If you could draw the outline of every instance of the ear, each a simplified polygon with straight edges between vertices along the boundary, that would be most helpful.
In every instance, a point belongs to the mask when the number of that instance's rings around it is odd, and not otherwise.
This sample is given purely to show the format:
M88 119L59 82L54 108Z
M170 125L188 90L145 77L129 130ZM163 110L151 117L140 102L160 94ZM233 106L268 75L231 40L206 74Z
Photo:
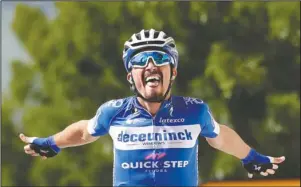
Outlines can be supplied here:
M127 79L130 84L133 84L132 77L131 73L128 73L127 75Z
M177 76L177 72L176 68L173 68L172 73L173 73L171 79L172 81L175 80L176 76Z

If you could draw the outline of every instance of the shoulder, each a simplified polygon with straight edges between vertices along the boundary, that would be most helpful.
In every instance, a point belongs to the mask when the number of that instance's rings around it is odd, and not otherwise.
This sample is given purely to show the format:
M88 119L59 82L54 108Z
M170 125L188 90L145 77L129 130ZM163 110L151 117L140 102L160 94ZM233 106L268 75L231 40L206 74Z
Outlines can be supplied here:
M190 97L178 96L174 96L173 99L173 103L179 107L184 109L184 108L192 110L194 110L194 112L201 111L205 111L209 109L209 106L202 100L198 98Z
M100 115L108 117L112 117L117 113L123 109L127 107L126 106L132 102L133 98L131 97L126 97L128 98L113 99L108 101L104 103L99 107L97 111L98 115Z
M124 98L120 99L116 99L110 100L102 104L98 109L95 116L89 121L89 127L88 127L90 134L93 134L94 136L98 135L102 135L108 132L110 127L110 124L113 118L120 112L130 103L132 99L130 98Z

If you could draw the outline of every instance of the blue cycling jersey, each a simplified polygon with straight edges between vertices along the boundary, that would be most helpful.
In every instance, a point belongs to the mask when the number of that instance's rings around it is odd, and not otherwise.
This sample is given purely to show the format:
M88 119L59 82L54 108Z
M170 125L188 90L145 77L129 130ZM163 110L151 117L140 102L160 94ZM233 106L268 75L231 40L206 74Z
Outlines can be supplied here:
M212 138L216 137L219 132L219 126L215 121L210 112L208 105L201 100L188 97L172 96L170 99L163 102L157 114L153 116L145 109L141 106L136 97L132 97L110 101L100 106L95 116L89 121L88 130L92 136L100 136L109 133L113 140L114 146L114 159L113 186L198 186L198 139L199 135Z

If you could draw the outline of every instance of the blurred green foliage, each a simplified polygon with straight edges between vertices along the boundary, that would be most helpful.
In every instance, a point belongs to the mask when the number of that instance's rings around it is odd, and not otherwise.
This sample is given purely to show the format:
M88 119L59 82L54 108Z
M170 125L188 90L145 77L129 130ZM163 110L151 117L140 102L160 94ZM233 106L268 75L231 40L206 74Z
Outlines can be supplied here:
M23 154L23 144L18 138L18 133L22 131L29 136L48 136L61 130L76 120L91 118L99 106L107 100L131 95L126 79L126 74L121 60L123 44L134 32L152 28L164 31L176 39L180 55L179 73L173 89L174 94L201 98L209 104L217 120L234 128L246 142L264 154L275 156L285 155L287 159L273 178L291 178L300 177L300 24L300 2L139 2L56 2L58 16L50 21L41 10L20 4L16 9L12 27L17 37L32 58L31 62L16 61L12 63L13 78L10 85L10 95L3 98L2 115L2 185L34 186L111 185L113 156L111 137L105 136L93 144L64 150L55 158L44 161ZM201 180L234 179L246 179L246 174L239 161L233 157L214 150L201 137L199 152L199 167ZM12 120L19 116L20 121Z

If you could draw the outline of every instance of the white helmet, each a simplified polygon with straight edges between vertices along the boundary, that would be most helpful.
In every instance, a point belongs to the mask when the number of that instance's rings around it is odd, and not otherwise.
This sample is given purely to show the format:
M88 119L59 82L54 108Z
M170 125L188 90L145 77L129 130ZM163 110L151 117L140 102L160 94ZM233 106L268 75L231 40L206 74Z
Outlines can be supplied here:
M178 51L177 51L174 39L172 37L168 36L162 31L157 31L153 29L147 30L142 29L139 33L137 33L133 34L129 40L125 42L124 46L123 55L123 59L124 65L128 73L130 71L128 68L128 63L133 56L138 53L145 50L156 50L163 51L169 54L173 57L175 62L174 67L177 68L178 62Z

